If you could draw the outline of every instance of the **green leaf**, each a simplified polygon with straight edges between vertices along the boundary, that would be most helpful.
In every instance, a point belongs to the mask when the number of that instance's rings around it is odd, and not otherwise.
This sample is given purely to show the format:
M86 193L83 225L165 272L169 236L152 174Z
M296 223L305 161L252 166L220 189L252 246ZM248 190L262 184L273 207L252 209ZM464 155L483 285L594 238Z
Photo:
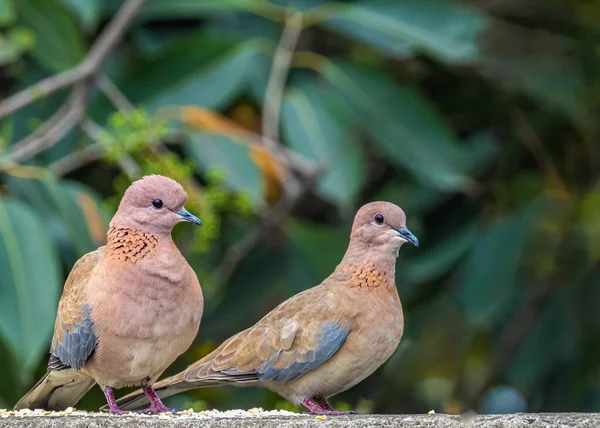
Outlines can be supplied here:
M418 284L432 280L448 272L471 248L478 238L478 229L475 223L468 223L468 224L448 234L444 238L441 242L421 255L416 256L401 270L406 277L408 281L414 284Z
M496 136L490 130L483 130L470 136L466 141L469 147L468 150L468 170L471 175L475 176L484 172L494 161L499 153L500 144Z
M250 157L249 147L243 143L221 135L206 133L193 133L185 146L186 156L205 173L214 169L222 170L225 174L225 183L233 190L245 192L250 196L254 208L260 208L263 204L261 174L255 164Z
M585 104L588 91L584 73L577 59L563 57L559 54L549 55L543 52L532 51L526 55L512 56L505 53L487 53L480 58L479 65L480 72L490 80L508 90L519 91L534 99L541 100L542 105L570 118L577 124L585 128L590 125L591 115Z
M164 48L169 45L172 40L193 33L195 30L184 28L161 28L160 30L154 27L150 28L147 28L143 26L136 26L131 29L130 36L140 56L148 58L161 53Z
M470 322L475 325L485 326L496 322L503 314L515 293L519 284L517 276L527 241L543 204L540 199L532 202L520 211L492 225L479 235L477 242L473 247L465 267L464 278L461 283L458 292L459 301Z
M238 44L236 38L210 30L206 30L174 39L156 54L147 59L138 60L128 72L117 80L117 84L133 104L146 104L151 111L170 104L183 105L200 105L213 109L225 106L245 88L257 49L257 44L253 40ZM110 107L104 102L104 110L110 111ZM101 106L96 105L94 110L99 111Z
M461 147L453 134L440 115L423 95L413 87L396 84L389 76L367 69L340 63L327 63L323 73L356 110L363 123L365 130L393 161L403 166L420 181L439 190L454 191L464 188L469 185L470 178L465 173L469 165L467 152Z
M444 0L364 0L352 3L329 5L329 8L323 8L322 16L330 18L322 23L326 28L349 35L358 41L368 43L386 54L405 56L413 50L421 51L435 58L452 63L464 63L473 60L479 53L478 41L481 33L487 24L485 16L477 11L455 2Z
M66 100L68 95L68 91L59 91L26 106L14 113L11 117L13 121L13 130L12 141L16 142L27 136L35 129L32 125L35 122L38 127L40 122L50 118L60 107ZM15 93L19 91L24 90L48 76L48 72L37 61L28 61L27 66L18 77L18 81L14 87Z
M284 139L296 151L305 156L316 161L325 170L318 183L317 190L323 197L331 202L351 207L359 191L365 174L364 161L364 156L357 140L357 134L347 117L335 114L335 110L328 107L328 101L333 101L334 95L329 87L320 87L312 82L287 91L284 98L282 108L282 123Z
M74 66L81 61L85 53L85 44L69 11L60 0L29 0L16 2L19 23L28 28L34 33L36 41L32 54L43 66L54 72L64 70Z
M91 227L106 229L104 224L98 225L88 221L85 214L84 208L90 213L89 203L94 205L94 201L83 201L80 194L81 188L77 190L68 184L57 181L55 177L48 173L41 178L37 179L9 177L8 185L13 196L30 205L40 217L44 219L47 225L47 230L60 249L67 263L71 265L84 254L97 248L99 242L95 241L92 235ZM97 222L104 222L100 218ZM88 203L85 207L83 203Z
M272 62L272 55L262 52L256 56L255 60L249 73L249 93L257 104L262 105L264 104L267 85L271 70Z
M594 188L590 189L581 196L577 207L578 215L578 224L583 234L589 255L594 260L600 260L600 216L598 216L598 208L600 205L600 184L597 184Z
M219 109L225 107L246 88L250 75L248 71L252 69L259 46L256 41L252 40L240 45L231 51L224 54L210 62L205 64L183 79L172 83L167 90L157 91L147 102L149 111L154 111L161 107L169 105L196 105L212 109Z
M28 29L23 27L15 26L10 29L9 35L10 39L20 47L24 51L32 49L35 45L35 35Z
M522 391L532 391L536 386L544 383L544 377L549 375L553 368L559 364L572 360L575 343L574 327L565 305L565 300L559 296L555 296L541 313L536 323L529 333L507 371L507 380Z
M14 7L13 0L0 0L0 26L5 26L10 24L14 21L15 17L15 12Z
M32 371L39 359L46 350L48 340L52 330L61 286L59 268L53 247L42 222L29 207L21 202L0 197L0 273L0 335L9 346L24 372Z
M22 50L18 43L17 43L11 38L0 35L0 67L14 62L18 60L22 53Z
M80 21L83 28L87 30L92 30L96 28L102 9L102 0L62 0L64 4L72 10L77 16Z
M11 117L10 119L6 119L0 123L0 153L6 149L13 139L14 127L14 122Z
M452 197L452 194L439 191L410 181L405 179L393 179L384 183L376 191L373 197L374 200L386 200L400 205L407 215L411 217L415 215L419 217L433 211Z
M143 20L185 18L200 17L215 14L225 14L246 11L261 14L270 12L275 13L283 9L266 1L246 0L171 0L167 2L163 0L149 0L140 13L139 19ZM108 14L114 14L122 4L121 0L104 0L104 11Z
M0 65L4 65L12 63L18 60L25 52L33 47L35 43L34 37L30 30L22 27L12 27L6 37L0 34Z
M304 262L304 269L314 274L315 283L311 284L306 284L303 288L311 287L316 285L325 278L331 274L344 255L346 249L348 244L349 230L344 228L336 228L326 227L315 223L295 221L286 230L290 240L290 244L297 257L301 257ZM319 247L319 251L314 250Z
M93 250L100 246L104 245L106 240L106 233L113 214L106 209L103 201L100 195L87 186L75 181L64 180L60 181L60 189L76 204L78 209L86 223L87 234L92 242ZM83 231L83 226L79 228Z

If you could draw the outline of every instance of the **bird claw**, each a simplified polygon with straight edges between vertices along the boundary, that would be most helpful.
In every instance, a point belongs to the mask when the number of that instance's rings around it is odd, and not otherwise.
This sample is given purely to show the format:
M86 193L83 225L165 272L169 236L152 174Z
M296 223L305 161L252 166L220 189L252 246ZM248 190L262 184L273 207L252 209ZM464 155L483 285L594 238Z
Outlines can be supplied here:
M179 411L178 410L174 408L170 408L165 406L161 404L159 405L151 405L150 407L136 411L136 413L152 415L156 414L165 413L170 413L175 414Z
M333 409L327 401L327 400L321 397L315 398L316 403L312 399L306 398L301 402L305 407L309 409L308 414L314 415L335 416L339 416L356 414L356 411L338 411ZM317 403L320 405L315 404Z

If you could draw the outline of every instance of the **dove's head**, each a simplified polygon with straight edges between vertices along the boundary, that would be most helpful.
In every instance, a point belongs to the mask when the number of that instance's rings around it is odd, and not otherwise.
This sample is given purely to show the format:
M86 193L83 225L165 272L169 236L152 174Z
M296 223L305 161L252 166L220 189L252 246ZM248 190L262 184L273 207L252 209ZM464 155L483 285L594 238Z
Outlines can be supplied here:
M404 243L408 242L416 246L420 245L418 239L410 231L406 226L406 216L403 210L395 204L387 202L372 202L360 208L355 217L352 229L351 239L355 242L359 242L371 246L375 246L383 248L397 254L399 249Z
M158 175L148 175L132 183L126 191L121 201L117 212L111 222L111 226L128 227L148 233L170 233L173 227L178 223L184 221L202 225L200 219L188 212L184 207L188 197L186 192L180 184L171 178Z

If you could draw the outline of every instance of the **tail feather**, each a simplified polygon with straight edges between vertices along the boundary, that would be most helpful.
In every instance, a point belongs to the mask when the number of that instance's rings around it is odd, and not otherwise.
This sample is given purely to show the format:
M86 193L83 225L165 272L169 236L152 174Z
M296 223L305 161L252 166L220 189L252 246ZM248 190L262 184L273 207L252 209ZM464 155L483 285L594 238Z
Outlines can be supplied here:
M183 379L184 372L178 374L165 379L153 385L153 389L161 399L183 392L193 389L220 386L226 385L249 386L256 384L257 380L256 375L235 375L215 374L189 381ZM135 410L146 406L150 403L144 392L140 389L129 394L117 400L117 405L123 410ZM104 405L100 410L104 411L108 410L108 406Z
M197 387L187 382L177 379L177 376L173 376L164 380L153 385L153 388L159 397L162 399L178 393ZM121 410L135 410L149 405L149 400L141 389L133 392L117 400L117 404ZM108 411L108 406L106 405L99 410Z
M14 407L15 410L26 409L43 409L56 411L63 410L69 407L75 406L79 401L94 385L95 381L91 378L73 369L67 369L63 370L51 370L46 373L26 395L22 397Z

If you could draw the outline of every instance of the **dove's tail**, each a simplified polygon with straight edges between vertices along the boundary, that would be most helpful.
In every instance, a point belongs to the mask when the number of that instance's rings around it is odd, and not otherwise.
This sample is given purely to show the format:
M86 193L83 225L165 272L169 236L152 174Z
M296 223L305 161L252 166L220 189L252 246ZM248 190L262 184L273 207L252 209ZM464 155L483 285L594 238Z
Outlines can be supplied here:
M78 371L69 368L61 370L49 370L24 397L21 398L14 408L15 410L26 409L41 409L57 411L62 410L75 405L95 384L94 380Z
M235 372L235 374L231 374L220 372L216 372L212 370L212 362L209 355L204 359L194 364L184 371L154 384L152 387L156 393L161 399L183 392L194 389L226 385L245 386L257 385L258 379L255 373L247 373ZM135 410L148 405L149 401L147 397L142 390L137 390L117 400L117 404L121 410ZM100 410L107 410L109 406L104 406Z
M158 396L162 399L181 392L196 388L201 387L179 379L177 375L165 379L153 385L152 387ZM149 400L143 391L140 389L129 394L117 400L117 406L123 410L134 410L145 407L149 404ZM104 406L99 410L107 410L109 406ZM214 385L205 385L209 387Z

